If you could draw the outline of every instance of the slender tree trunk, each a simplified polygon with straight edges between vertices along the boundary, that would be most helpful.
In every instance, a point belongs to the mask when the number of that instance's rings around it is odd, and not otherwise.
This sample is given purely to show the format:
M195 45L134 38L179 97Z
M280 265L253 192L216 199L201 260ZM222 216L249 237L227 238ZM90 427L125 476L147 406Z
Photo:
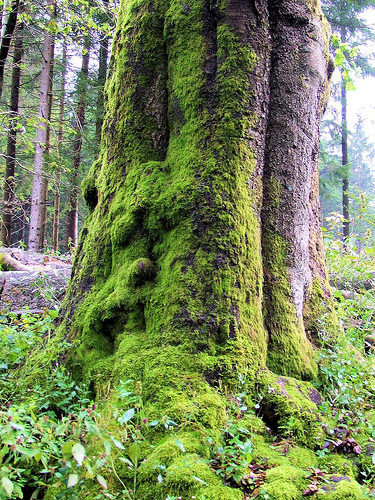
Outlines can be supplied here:
M342 76L341 81L341 130L342 152L342 165L343 169L342 190L342 206L344 222L343 223L343 232L342 230L344 246L346 246L348 242L350 233L350 223L349 200L349 180L348 149L348 140L347 117L347 97L346 82ZM344 44L346 40L346 29L343 27L341 31L341 39Z
M97 78L98 98L97 103L96 126L96 137L98 145L100 145L102 127L104 119L104 87L106 79L107 73L108 49L109 41L109 37L105 37L100 41L99 56L98 79ZM108 7L109 0L103 0L104 5Z
M51 100L53 65L54 49L54 37L51 33L47 32L45 37L43 51L43 63L41 77L40 97L39 108L39 122L37 130L33 185L31 204L30 216L29 239L28 246L30 250L38 251L43 248L44 240L47 186L48 186L44 170L44 164L45 158L48 153L47 145L49 138L49 119L51 111ZM53 19L56 15L56 0L48 0L48 5L50 9L50 14Z
M21 75L21 65L23 53L23 25L21 22L16 29L17 34L15 39L12 76L9 120L9 128L7 142L6 165L4 192L4 201L2 218L1 241L4 246L11 246L12 242L13 218L14 207L15 187L16 148L17 140L17 131L18 125L17 120L19 112L19 95Z
M90 51L90 39L86 36L82 59L82 64L78 82L77 91L78 95L76 115L75 136L73 144L73 163L69 183L68 208L66 219L66 246L68 249L71 245L76 246L78 239L78 203L79 181L79 174L81 163L81 154L83 135L83 129L85 121L87 85L88 81L88 75Z
M67 47L64 43L63 48L61 75L61 81L59 113L58 145L58 156L60 160L62 156L62 150L64 131L65 94L66 79L67 57ZM56 251L58 251L59 245L59 236L60 214L60 198L61 176L61 170L59 166L58 169L56 183L56 191L54 199L53 233L52 238L52 248Z
M4 73L5 65L9 51L11 41L17 22L18 11L19 5L19 0L4 0L3 7L1 25L0 57L0 101L2 96L3 91Z

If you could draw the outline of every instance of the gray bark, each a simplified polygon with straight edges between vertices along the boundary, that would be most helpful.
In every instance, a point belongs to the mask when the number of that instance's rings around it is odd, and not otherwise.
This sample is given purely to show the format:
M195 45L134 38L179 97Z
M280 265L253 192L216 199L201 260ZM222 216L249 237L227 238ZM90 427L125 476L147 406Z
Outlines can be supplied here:
M54 46L54 35L47 32L45 37L43 51L43 62L41 76L39 111L38 115L40 120L38 125L36 141L36 147L34 165L34 173L30 215L29 239L28 244L29 250L38 251L42 249L44 244L43 237L45 226L47 183L44 170L45 155L49 152L47 147L49 135L49 118L50 114L52 81L51 80L53 62ZM56 0L48 0L48 6L54 8L56 4Z

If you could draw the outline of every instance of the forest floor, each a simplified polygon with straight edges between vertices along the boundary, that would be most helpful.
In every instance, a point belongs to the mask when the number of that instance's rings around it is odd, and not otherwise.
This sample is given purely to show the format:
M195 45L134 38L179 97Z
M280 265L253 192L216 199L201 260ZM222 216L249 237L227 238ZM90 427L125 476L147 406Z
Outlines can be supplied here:
M226 422L218 435L212 435L196 422L197 431L187 433L186 422L176 423L167 416L148 418L142 396L144 388L136 381L121 381L106 388L94 399L89 387L78 380L53 356L56 348L60 351L72 348L64 338L53 347L57 307L38 312L0 313L0 500L22 498L36 500L117 499L140 500L302 500L306 498L332 500L360 500L375 497L375 357L364 353L364 340L375 328L375 292L372 284L375 264L375 248L360 252L344 252L336 240L326 246L337 313L341 327L333 343L331 333L322 326L319 349L316 354L320 374L312 384L322 397L317 413L316 435L302 435L298 413L280 421L277 429L269 429L261 417L260 408L267 395L259 393L257 400L250 400L246 393L245 378L239 373L237 394L220 394L227 399ZM33 372L32 351L39 351L50 367L36 383L23 376ZM42 280L35 293L49 295L50 290ZM55 261L48 256L34 266L55 266Z

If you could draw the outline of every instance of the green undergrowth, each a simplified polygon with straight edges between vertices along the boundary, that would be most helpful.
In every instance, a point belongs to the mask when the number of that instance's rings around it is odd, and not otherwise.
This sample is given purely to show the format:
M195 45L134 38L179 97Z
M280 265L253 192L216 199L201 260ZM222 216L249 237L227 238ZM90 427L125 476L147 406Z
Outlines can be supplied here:
M186 499L238 500L249 498L276 500L311 498L352 499L372 498L375 478L375 407L372 391L375 362L363 356L358 346L353 345L354 329L349 338L343 335L332 345L328 338L322 338L323 345L319 355L320 376L315 385L275 375L265 370L259 372L255 384L244 375L237 375L236 391L221 387L211 394L207 409L213 414L220 406L222 417L205 422L199 409L190 414L176 409L182 402L165 401L165 411L158 414L148 399L148 388L135 380L103 381L96 396L91 392L89 383L76 382L62 362L61 354L73 346L62 342L54 344L54 312L40 317L29 315L0 317L1 364L0 409L0 498L67 499L85 498L92 499L116 498L145 500ZM49 352L42 376L30 377L30 370L23 371L32 357L30 351Z

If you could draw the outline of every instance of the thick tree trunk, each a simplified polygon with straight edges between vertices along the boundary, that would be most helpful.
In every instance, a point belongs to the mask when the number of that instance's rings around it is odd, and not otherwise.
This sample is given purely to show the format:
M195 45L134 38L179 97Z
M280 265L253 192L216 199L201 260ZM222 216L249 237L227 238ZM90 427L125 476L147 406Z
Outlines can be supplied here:
M316 376L313 346L322 316L329 317L330 299L324 263L317 181L318 123L327 101L328 45L329 33L318 4L307 0L230 0L219 4L206 0L160 2L146 0L121 3L107 86L106 118L103 127L101 154L84 183L84 196L91 210L81 234L68 293L61 312L64 320L53 341L56 347L62 339L70 341L64 360L99 392L112 381L131 380L142 382L142 410L151 419L173 418L189 446L188 459L205 473L206 487L182 479L182 458L175 454L172 441L163 448L158 430L154 450L146 450L136 475L137 499L153 500L177 493L184 498L243 499L242 491L225 487L202 458L202 446L197 430L211 429L216 436L226 420L225 394L235 394L240 376L250 402L253 395L263 398L259 410L268 426L288 425L291 418L298 423L299 439L306 441L317 432L315 415L320 397L306 380ZM159 484L154 473L164 462L171 479L167 485Z
M82 59L82 63L77 90L78 96L76 114L75 137L73 144L73 163L69 181L68 210L66 218L66 240L65 244L67 249L71 246L76 247L78 239L78 203L79 175L81 163L81 153L83 137L83 129L85 121L87 85L88 81L88 75L90 52L90 38L86 37Z
M194 3L194 8L177 3L167 7L156 4L151 14L145 1L141 9L121 8L108 87L108 101L101 156L85 181L85 196L91 210L83 230L69 296L64 309L87 349L87 370L96 369L93 360L110 356L113 374L140 374L149 363L169 366L169 383L181 368L185 374L197 372L212 385L233 379L234 373L269 367L276 373L308 379L317 374L311 344L317 331L314 322L324 310L328 293L320 227L317 182L318 123L327 99L327 29L317 4L313 8L304 1L250 2L231 0L224 9L205 1ZM136 364L129 361L140 355Z
M41 76L39 111L39 122L37 131L35 156L34 165L34 174L31 204L29 234L28 246L29 250L38 251L42 249L44 244L44 240L46 209L48 183L44 170L45 157L48 153L49 129L49 119L51 111L52 82L54 49L54 35L48 32L45 37L43 51L43 62ZM50 9L51 18L55 18L56 0L48 0L47 4Z
M4 201L2 217L1 238L2 244L7 247L11 246L12 242L13 216L15 192L16 142L17 144L17 129L18 127L17 120L19 109L19 95L21 75L21 64L23 52L23 25L21 22L17 28L17 33L14 48L12 78L10 108L10 118L7 142L6 166L4 192Z

